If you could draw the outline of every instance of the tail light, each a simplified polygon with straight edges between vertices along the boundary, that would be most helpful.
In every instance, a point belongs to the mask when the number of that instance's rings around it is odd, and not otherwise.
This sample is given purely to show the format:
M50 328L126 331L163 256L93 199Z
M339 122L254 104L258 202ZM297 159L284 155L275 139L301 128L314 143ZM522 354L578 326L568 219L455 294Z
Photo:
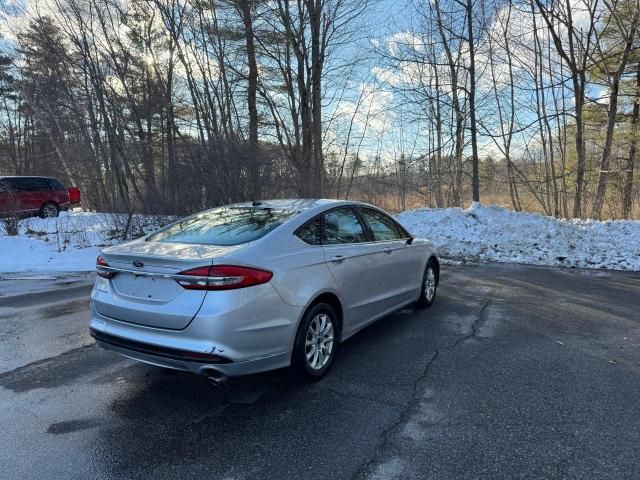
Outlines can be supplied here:
M115 272L108 270L109 266L105 259L101 256L98 256L96 260L96 265L97 275L103 278L110 279L115 275Z
M215 265L196 268L181 272L175 276L176 280L183 288L191 290L226 290L243 288L266 283L270 281L273 275L272 272L259 269L239 266L221 265Z
M80 189L76 187L70 187L67 189L69 197L69 202L72 203L79 203L80 201Z

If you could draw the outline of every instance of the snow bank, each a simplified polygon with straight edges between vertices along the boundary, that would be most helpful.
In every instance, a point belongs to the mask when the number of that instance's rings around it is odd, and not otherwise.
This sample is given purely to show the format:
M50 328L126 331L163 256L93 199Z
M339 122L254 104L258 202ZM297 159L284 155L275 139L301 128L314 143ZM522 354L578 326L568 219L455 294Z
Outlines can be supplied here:
M136 215L129 217L123 214L111 214L75 211L77 212L61 212L59 217L50 219L30 218L20 221L19 235L11 237L0 235L0 273L27 272L82 272L94 270L96 258L101 247L118 243L124 240L141 236L172 220L167 217Z
M519 213L498 207L473 204L470 208L422 209L404 212L396 216L413 234L433 240L442 257L450 260L468 262L502 262L640 271L640 221L622 221L560 220L535 214ZM69 212L55 219L27 219L20 222L20 235L13 237L0 236L0 273L39 272L72 272L93 271L99 247L121 242L123 231L128 230L126 238L134 238L154 230L172 219L164 217L135 215L130 219L125 215L82 212Z
M475 202L470 208L422 209L403 212L395 217L415 235L432 239L442 257L462 261L500 262L587 268L602 268L620 270L640 270L640 221L628 221L561 220L536 214L516 212L496 206L483 206Z
M0 273L25 272L75 272L90 271L95 268L95 261L98 253L98 247L70 248L60 251L54 243L35 238L23 236L10 237L2 236L0 240Z

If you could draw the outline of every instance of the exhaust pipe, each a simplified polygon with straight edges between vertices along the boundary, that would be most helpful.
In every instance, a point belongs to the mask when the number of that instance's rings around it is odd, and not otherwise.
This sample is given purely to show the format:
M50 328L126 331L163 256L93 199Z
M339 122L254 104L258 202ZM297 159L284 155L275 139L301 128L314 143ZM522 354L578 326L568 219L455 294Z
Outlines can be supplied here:
M207 370L206 373L208 380L216 386L220 386L224 384L228 379L228 377L221 373L215 370Z

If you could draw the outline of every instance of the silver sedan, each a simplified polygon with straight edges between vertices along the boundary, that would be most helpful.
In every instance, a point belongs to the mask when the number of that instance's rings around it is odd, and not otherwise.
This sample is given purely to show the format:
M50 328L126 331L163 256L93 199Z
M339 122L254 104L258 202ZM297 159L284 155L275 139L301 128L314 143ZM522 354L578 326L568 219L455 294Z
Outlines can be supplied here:
M369 324L413 303L421 307L430 306L434 301L439 279L439 260L430 241L415 238L401 225L383 211L367 203L333 200L276 200L229 205L205 211L183 219L140 239L103 249L97 260L97 280L91 295L90 332L100 345L131 358L155 365L207 375L217 384L229 377L291 366L307 379L321 378L331 366L339 344Z

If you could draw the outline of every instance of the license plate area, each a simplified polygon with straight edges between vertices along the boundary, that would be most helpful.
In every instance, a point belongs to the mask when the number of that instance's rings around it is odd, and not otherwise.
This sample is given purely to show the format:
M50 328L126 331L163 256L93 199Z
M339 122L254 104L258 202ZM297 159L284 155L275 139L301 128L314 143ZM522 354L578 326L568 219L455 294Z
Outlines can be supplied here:
M182 287L172 279L159 276L137 275L132 273L120 272L112 279L113 285L118 295L139 301L154 302L166 302L171 300L181 293Z

